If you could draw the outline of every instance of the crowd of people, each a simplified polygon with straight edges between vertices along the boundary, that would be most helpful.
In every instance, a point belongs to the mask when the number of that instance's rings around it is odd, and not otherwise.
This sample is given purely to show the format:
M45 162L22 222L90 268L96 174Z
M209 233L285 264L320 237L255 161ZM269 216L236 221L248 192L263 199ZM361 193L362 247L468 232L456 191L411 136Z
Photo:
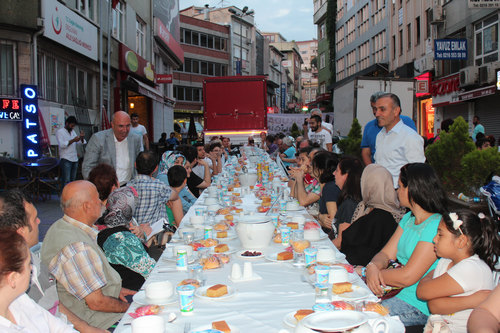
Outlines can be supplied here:
M258 138L250 137L246 145L261 147L288 170L290 194L316 218L333 243L346 257L371 290L407 327L421 325L429 333L438 326L448 328L453 332L496 332L500 326L500 287L494 285L493 276L500 253L499 227L490 217L467 210L449 212L447 196L433 168L425 163L424 141L417 133L412 119L401 117L399 97L389 93L376 93L370 100L375 119L364 128L361 157L339 156L332 152L332 126L321 119L321 111L314 109L302 136L295 140L285 135L260 134ZM77 136L73 129L77 121L70 116L58 137L65 144L63 174L64 187L61 196L62 218L54 222L46 234L39 256L29 251L38 241L38 223L37 210L28 196L16 189L0 194L0 330L8 332L105 332L112 329L128 308L133 294L138 291L153 269L164 245L169 242L184 216L205 188L211 185L212 176L220 174L229 155L235 153L229 138L212 138L205 144L181 144L172 134L169 140L174 148L159 155L149 150L149 143L135 116L121 111L114 114L111 129L95 133L88 141L82 167L83 180L75 180L73 167L76 145L86 143L82 133Z

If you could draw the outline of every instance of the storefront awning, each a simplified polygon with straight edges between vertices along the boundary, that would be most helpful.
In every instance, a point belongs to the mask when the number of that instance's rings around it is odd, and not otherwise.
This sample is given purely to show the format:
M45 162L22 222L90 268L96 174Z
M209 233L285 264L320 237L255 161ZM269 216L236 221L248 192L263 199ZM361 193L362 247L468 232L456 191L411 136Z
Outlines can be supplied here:
M485 87L465 92L458 95L458 97L460 101L464 101L478 98L483 97L490 95L492 95L496 93L496 87L497 86L493 85L491 86Z
M140 94L153 99L157 101L162 103L164 102L164 98L160 91L146 84L141 82L130 76L127 79L137 84L137 92Z

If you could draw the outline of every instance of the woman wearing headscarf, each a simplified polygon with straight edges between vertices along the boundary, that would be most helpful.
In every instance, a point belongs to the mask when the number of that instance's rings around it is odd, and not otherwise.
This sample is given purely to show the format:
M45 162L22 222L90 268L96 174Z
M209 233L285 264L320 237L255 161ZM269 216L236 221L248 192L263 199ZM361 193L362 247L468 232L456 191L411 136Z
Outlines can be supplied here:
M361 179L361 184L362 200L357 206L352 218L350 226L344 230L341 236L340 250L346 255L346 259L353 265L359 265L366 266L373 256L379 252L387 242L393 234L397 227L399 222L403 216L404 212L399 206L398 198L393 185L392 177L388 170L381 165L371 164L364 169Z
M183 166L188 174L188 178L191 171L189 163L184 155L182 154L170 151L166 151L162 156L162 158L159 164L159 169L157 179L163 182L168 185L170 185L168 179L168 171L172 166L177 165ZM183 210L184 214L186 214L190 207L196 202L196 198L190 191L186 185L182 190L178 192L182 202Z
M123 187L111 193L108 199L104 216L102 220L107 228L99 232L97 239L98 244L103 250L109 263L120 275L122 279L122 287L138 291L154 267L157 262L148 255L147 248L139 238L130 231L129 226L134 224L133 215L138 197L137 193L133 187Z

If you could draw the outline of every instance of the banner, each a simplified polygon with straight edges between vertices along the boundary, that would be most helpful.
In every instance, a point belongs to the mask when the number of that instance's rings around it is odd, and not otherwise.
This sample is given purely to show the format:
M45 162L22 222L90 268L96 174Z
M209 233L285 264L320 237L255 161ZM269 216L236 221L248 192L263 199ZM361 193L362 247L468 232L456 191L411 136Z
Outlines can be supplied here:
M286 114L282 113L280 114L268 114L267 117L268 129L268 133L273 134L279 133L281 132L285 134L289 135L294 122L297 125L299 130L301 130L304 123L304 120L310 117L310 113L304 114ZM330 124L333 119L333 112L331 113L323 113L322 116L323 121L326 121L327 116L330 118Z

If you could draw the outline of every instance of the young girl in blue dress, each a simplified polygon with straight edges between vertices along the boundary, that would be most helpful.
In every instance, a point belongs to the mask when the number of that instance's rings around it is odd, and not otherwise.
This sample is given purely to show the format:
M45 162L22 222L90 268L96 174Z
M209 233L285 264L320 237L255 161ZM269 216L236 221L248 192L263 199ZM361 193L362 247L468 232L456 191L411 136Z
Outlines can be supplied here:
M431 332L436 325L449 328L452 332L467 332L467 321L472 310L482 302L494 287L492 271L497 263L500 252L500 238L497 225L482 213L478 214L468 210L460 210L455 213L445 214L439 225L437 234L434 238L434 248L437 255L440 259L435 269L422 279L417 288L417 296L423 300L427 300L429 309L433 315L429 317L425 332Z

